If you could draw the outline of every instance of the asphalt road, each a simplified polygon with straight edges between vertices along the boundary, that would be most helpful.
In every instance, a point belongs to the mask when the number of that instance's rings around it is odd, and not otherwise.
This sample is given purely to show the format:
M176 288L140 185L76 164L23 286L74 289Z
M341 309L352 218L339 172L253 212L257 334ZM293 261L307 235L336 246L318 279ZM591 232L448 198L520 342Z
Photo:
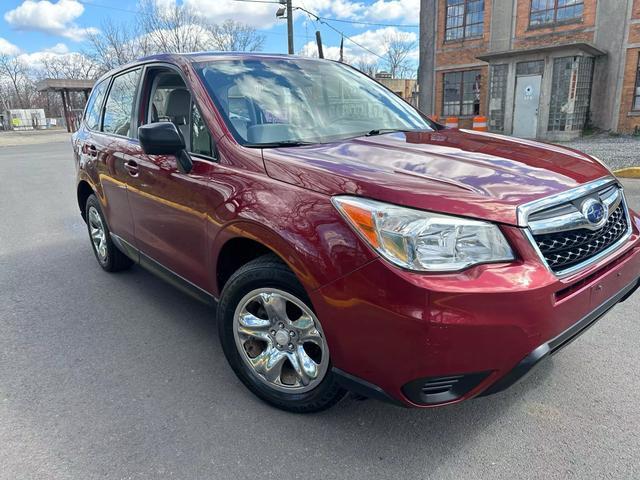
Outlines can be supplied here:
M214 312L138 268L114 276L101 271L92 254L85 228L76 207L73 167L67 142L0 148L0 479L276 478L333 479L436 478L469 479L640 478L640 348L640 293L620 305L577 341L534 371L530 376L503 394L436 410L408 410L372 401L348 399L322 414L304 416L287 414L263 404L243 387L226 364L217 337ZM640 205L640 183L628 183L628 194L637 209Z

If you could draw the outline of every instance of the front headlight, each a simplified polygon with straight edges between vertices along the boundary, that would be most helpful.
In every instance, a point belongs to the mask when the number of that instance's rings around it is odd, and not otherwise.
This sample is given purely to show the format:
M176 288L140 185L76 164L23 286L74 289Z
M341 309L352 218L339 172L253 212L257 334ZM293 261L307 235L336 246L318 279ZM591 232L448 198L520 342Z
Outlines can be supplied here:
M412 209L358 197L340 196L332 199L335 206L353 227L378 253L391 262L401 267L416 271L457 271L476 264L512 261L514 257L512 250L497 226L491 223Z

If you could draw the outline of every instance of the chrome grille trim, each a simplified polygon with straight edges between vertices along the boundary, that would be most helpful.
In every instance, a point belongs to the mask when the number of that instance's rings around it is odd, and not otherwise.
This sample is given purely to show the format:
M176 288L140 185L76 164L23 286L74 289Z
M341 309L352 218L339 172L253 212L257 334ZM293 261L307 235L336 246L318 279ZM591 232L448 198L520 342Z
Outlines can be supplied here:
M566 192L529 203L518 208L518 223L525 228L525 234L543 263L548 270L558 277L565 277L573 274L601 260L619 249L630 237L632 230L632 225L622 186L612 177L605 177ZM618 209L622 209L626 226L626 232L615 242L589 258L589 254L607 244L606 240L598 238L594 245L576 242L577 253L588 257L583 261L561 270L555 269L550 264L541 249L536 236L565 232L569 235L572 230L582 229L587 230L597 230L586 225L581 213L578 208L572 207L576 212L564 213L556 218L544 216L544 210L563 212L571 210L565 205L571 205L575 201L597 194L607 208L607 219L611 217ZM591 234L577 232L571 236L578 240L587 239ZM533 220L529 223L529 217L542 212L541 220ZM609 227L601 227L603 235L610 235L610 231L604 228L612 228L608 220ZM567 251L565 256L570 259L575 254ZM564 227L561 222L566 220ZM563 263L559 261L556 267ZM576 213L582 218L578 219Z
M579 229L586 229L595 231L601 228L594 226L587 221L580 210L569 204L565 204L571 206L571 213L567 213L559 216L537 220L529 221L528 225L532 232L537 235ZM622 191L619 187L614 189L608 190L606 196L599 196L603 203L607 208L606 217L608 218L610 214L616 210L622 200Z
M517 215L518 225L524 227L528 227L528 217L533 213L538 212L547 208L553 207L587 195L595 191L602 190L608 184L616 184L616 178L608 176L590 182L580 186L555 195L547 197L522 205L517 208Z

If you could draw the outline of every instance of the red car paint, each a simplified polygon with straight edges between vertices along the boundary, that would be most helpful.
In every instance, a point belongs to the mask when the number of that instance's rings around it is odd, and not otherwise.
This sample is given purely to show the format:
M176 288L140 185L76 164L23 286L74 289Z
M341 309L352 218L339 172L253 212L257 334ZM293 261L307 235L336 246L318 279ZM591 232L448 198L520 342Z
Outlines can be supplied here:
M249 239L276 253L291 268L305 288L322 323L335 367L405 404L425 407L409 399L402 387L415 379L487 371L486 377L454 402L474 397L506 375L535 348L557 336L640 276L640 218L631 211L632 232L625 244L614 253L568 277L559 278L544 266L515 215L517 206L553 195L611 174L590 156L566 148L490 134L451 129L414 133L397 133L311 146L267 149L245 148L235 141L194 70L192 61L215 61L217 56L202 54L195 56L156 56L138 63L166 63L179 68L202 113L218 150L217 162L193 156L194 168L189 174L180 173L174 157L145 155L137 140L91 131L83 125L73 138L80 197L87 185L100 199L111 231L205 293L218 298L222 288L218 267L227 247L239 239ZM348 225L329 200L339 194L357 195L409 207L497 222L518 258L511 263L479 265L457 273L428 274L405 271L380 258ZM133 177L124 164L131 158L139 165Z

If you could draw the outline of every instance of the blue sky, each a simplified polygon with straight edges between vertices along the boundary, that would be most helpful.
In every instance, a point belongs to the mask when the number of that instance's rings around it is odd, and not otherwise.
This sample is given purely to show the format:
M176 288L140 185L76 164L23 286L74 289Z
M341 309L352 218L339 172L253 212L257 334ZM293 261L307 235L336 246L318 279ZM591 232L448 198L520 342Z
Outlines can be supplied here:
M88 47L86 37L88 33L99 29L103 19L110 18L115 21L132 20L138 0L1 0L0 5L0 53L22 54L27 58L36 58L44 52L63 54L67 52L80 52ZM327 18L326 23L357 41L364 49L345 39L345 55L353 60L360 59L371 63L384 53L384 39L397 34L413 41L417 40L418 29L412 26L402 27L398 25L414 25L418 23L419 0L293 0L293 4ZM264 0L251 2L234 0L176 0L181 3L187 4L204 17L212 21L221 22L228 18L249 24L265 35L264 52L287 52L286 21L276 20L275 15L278 5ZM337 57L341 35L325 24L310 20L308 15L298 9L295 15L295 51L310 54L315 53L315 29L321 30L327 57ZM154 0L161 5L172 4L175 0Z

